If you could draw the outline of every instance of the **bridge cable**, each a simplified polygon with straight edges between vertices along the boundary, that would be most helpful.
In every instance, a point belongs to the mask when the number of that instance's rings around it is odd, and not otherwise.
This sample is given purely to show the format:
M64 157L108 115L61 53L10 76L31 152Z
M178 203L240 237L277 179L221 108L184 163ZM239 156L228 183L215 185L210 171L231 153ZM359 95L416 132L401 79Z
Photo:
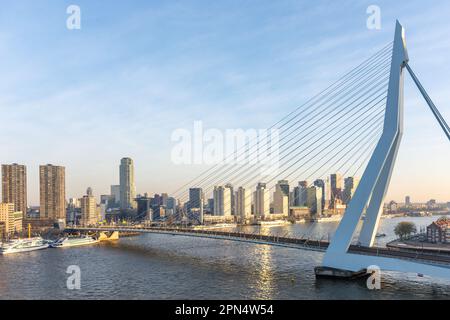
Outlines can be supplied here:
M363 76L368 76L370 75L371 76L366 79L362 78L364 83L370 82L370 81L374 75L373 75L368 72ZM214 172L200 182L198 183L203 183L206 181L205 180L209 179L214 176L217 176L217 172ZM317 117L326 110L321 110L323 111L317 114L312 118L307 121L312 122L316 119L314 118ZM382 65L384 68L384 66L388 67L390 63L390 62L387 63ZM345 88L338 93L342 93L346 89L348 88ZM355 91L353 90L355 89L350 86L353 89L349 92ZM354 80L352 84L355 84L356 80L355 81ZM322 104L321 107L322 107L327 104ZM335 105L330 105L333 107L335 107ZM371 68L372 71L375 68ZM313 112L311 112L307 115L309 115ZM290 128L293 126L291 125L289 128ZM358 79L359 80L361 79L361 77ZM292 121L292 119L288 121ZM296 122L296 123L297 124L299 121ZM219 169L223 169L223 166L222 168ZM388 68L385 69L388 70ZM297 114L296 118L298 116ZM294 116L293 120L295 118ZM284 139L284 138L285 137L281 138Z
M309 147L315 144L319 141L323 139L328 135L326 134L330 134L333 130L329 130L318 139L317 139L311 144L307 145L309 146L305 148L303 148L307 150ZM299 153L298 152L294 155L297 156L302 153ZM383 92L382 94L378 95L379 98L385 92ZM352 105L351 103L346 106L347 107L348 107ZM313 139L308 139L307 142L311 141ZM246 184L250 181L247 180L245 184ZM291 158L289 161L294 158L295 157L291 157ZM374 99L370 102L372 102L376 99ZM300 149L300 151L303 151L303 149ZM371 104L370 103L366 105L366 106ZM354 111L353 115L356 114ZM241 181L242 179L242 175L240 180ZM354 109L357 111L358 111L358 109ZM253 178L257 178L256 176ZM333 127L330 128L334 129ZM248 173L247 176L245 177L248 177ZM343 110L345 110L344 108Z
M310 134L314 133L314 126L311 126L312 130L310 130L306 136L299 135L299 137L295 136L288 141L281 145L280 148L287 144L290 140L291 141L296 138L300 139L299 141L301 141L300 137L301 138L304 138ZM327 109L334 109L339 110L337 106L333 104L327 108L321 111L318 115L322 115ZM328 113L327 120L333 120L333 113ZM242 170L246 168L239 168L239 167L232 172L234 173L239 172L239 170ZM221 174L226 174L228 170L229 171L233 169L233 167L229 167L224 173ZM287 135L282 137L281 141L282 141L289 136L289 134ZM255 151L259 150L255 150L249 154L249 157L255 153ZM210 176L208 181L211 183L212 182ZM359 89L358 93L362 91L362 89L358 88ZM342 110L335 114L338 115L341 111L342 113ZM296 124L302 120L300 120L295 123ZM312 118L311 121L316 119ZM292 131L291 134L296 132ZM354 102L358 99L356 99L352 102ZM353 95L352 97L353 97L357 95ZM352 104L348 105L347 106L347 107L351 105ZM296 129L300 128L298 127L298 125ZM364 86L363 89L365 88Z
M364 88L368 87L370 86L365 86L365 87L361 87L363 88L358 91L359 92L363 91ZM309 131L308 134L310 134L314 132L315 131ZM233 172L234 173L238 172L239 168ZM335 109L336 109L336 105L332 105ZM349 104L345 107L351 106L351 104ZM352 103L356 101L358 99L354 99L356 100L352 102ZM356 95L354 94L352 97L353 97ZM366 91L366 93L368 92L370 91ZM291 140L293 139L289 140L289 141L293 141ZM286 144L285 142L284 146ZM228 172L230 170L229 168ZM333 117L328 117L331 118ZM379 81L378 83L380 83ZM308 136L307 134L306 136ZM301 135L300 137L302 137ZM231 169L233 169L232 167ZM341 105L342 107L342 104Z
M363 141L364 141L364 137L371 137L371 133L376 130L371 129L373 130L368 131L369 133L364 136L362 136L355 134L355 136L361 138L359 139L354 139L348 143L347 144L338 154L341 153L350 145L355 141L359 140L360 142ZM375 129L380 128L381 121L378 124L377 122L378 126L373 125L369 127L373 127ZM354 154L350 152L352 150L350 150L346 152L343 155ZM325 162L319 169L323 168L327 162ZM341 161L343 157L342 157L335 163L339 163L340 159ZM355 145L354 145L352 149L359 145L357 144ZM317 169L315 172L311 174L311 176L316 172L318 171ZM268 190L269 191L274 188L273 187ZM332 158L333 158L337 155L333 155ZM382 121L382 117L380 117L380 121L381 119ZM334 151L336 148L333 149L333 150ZM324 157L322 157L321 161Z
M450 140L450 129L448 125L443 117L431 99L411 68L407 62L406 67L409 72L410 76L411 76L428 105L433 114L446 135L449 140Z
M358 71L364 66L370 62L384 53L392 51L392 41L384 47L379 51L369 58L364 61L359 65L343 76L334 83L319 93L302 105L287 115L268 129L269 130L275 127L281 123L286 119L306 105L318 97L322 96L326 91L334 87L338 87L336 86L345 79L353 74L353 73ZM189 182L182 186L180 188L173 192L173 194L177 194L180 191L184 191L184 188L190 186L197 180L202 176L214 170L214 169L221 164L216 164L216 165L202 173L200 176L195 178Z

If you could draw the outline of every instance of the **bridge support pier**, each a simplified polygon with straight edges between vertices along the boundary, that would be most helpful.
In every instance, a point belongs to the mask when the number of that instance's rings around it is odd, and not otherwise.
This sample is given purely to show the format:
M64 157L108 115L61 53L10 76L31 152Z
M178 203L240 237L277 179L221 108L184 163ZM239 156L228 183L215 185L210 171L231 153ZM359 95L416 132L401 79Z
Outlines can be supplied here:
M329 256L327 253L327 258L333 260L333 268L334 268L343 272L350 272L357 273L365 269L371 269L371 267L376 267L382 271L389 271L406 273L418 275L419 274L437 278L450 279L450 266L432 264L434 262L416 262L408 260L379 256L374 256L350 253L343 255Z
M365 278L369 276L368 272L367 274L367 269L363 269L359 271L356 272L347 270L339 269L328 267L316 267L314 271L315 271L316 278L330 278L335 279L352 280L356 279Z

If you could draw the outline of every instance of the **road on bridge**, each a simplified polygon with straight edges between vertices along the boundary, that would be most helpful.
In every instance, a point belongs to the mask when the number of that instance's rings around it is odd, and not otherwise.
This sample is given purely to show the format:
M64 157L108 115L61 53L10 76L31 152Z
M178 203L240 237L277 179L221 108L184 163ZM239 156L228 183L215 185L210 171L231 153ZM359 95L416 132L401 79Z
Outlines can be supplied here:
M328 241L272 235L267 235L252 233L234 232L211 230L202 230L190 228L147 227L137 226L102 226L100 227L74 227L65 229L68 232L93 231L111 231L128 232L151 233L177 235L237 241L285 247L307 250L320 251L325 252L329 245ZM450 266L450 253L443 252L439 253L428 252L425 250L417 250L383 247L364 247L356 245L351 245L348 253L367 255L388 257L415 261L425 263L429 263Z

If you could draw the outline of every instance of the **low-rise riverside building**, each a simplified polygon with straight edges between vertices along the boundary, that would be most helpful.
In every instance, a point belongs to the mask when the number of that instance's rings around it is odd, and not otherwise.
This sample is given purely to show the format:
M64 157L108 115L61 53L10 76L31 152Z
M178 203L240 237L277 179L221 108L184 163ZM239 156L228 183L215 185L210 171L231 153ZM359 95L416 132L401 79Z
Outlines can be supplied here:
M427 227L427 241L431 243L450 243L450 220L448 219L439 219Z

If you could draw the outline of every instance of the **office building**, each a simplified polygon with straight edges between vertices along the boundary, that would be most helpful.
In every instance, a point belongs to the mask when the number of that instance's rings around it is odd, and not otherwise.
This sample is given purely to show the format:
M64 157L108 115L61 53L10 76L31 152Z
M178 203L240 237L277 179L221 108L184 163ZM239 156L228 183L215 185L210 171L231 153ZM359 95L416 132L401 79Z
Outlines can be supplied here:
M17 232L22 232L23 213L19 211L15 211L15 205L12 203L0 203L0 222L2 225L2 236L10 236Z
M167 199L167 203L166 205L167 209L172 210L174 214L175 213L177 208L177 202L175 198L173 197L168 197Z
M203 204L204 196L202 188L190 188L189 191L189 208L195 209L199 209L201 205L202 202Z
M140 196L140 195L135 199L137 204L137 215L139 219L145 219L150 221L154 220L153 219L152 198L148 197L148 194L144 194L144 196Z

